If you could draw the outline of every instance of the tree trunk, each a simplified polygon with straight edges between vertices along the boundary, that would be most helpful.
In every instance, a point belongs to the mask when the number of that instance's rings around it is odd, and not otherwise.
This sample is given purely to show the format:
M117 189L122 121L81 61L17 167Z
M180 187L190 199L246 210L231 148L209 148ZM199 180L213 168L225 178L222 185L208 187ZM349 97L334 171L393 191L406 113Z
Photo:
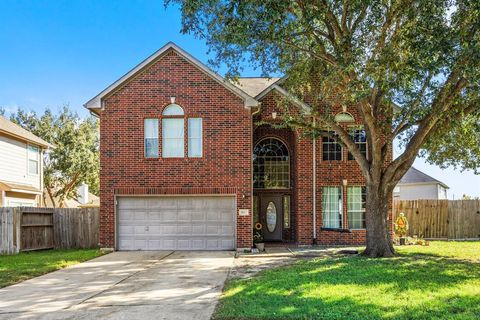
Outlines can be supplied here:
M381 187L380 188L380 183L372 182L367 183L366 216L367 246L363 254L364 254L370 257L391 257L395 255L389 227L391 223L388 219L390 192Z

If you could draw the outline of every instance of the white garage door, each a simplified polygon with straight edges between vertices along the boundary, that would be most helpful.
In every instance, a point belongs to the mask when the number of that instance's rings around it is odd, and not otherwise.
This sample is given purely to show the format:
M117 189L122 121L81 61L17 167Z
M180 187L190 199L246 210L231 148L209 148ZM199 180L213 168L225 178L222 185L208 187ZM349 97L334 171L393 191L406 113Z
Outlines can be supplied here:
M117 198L118 204L117 210L118 224L118 250L233 250L235 246L235 197L200 197L166 196L164 197L123 197Z

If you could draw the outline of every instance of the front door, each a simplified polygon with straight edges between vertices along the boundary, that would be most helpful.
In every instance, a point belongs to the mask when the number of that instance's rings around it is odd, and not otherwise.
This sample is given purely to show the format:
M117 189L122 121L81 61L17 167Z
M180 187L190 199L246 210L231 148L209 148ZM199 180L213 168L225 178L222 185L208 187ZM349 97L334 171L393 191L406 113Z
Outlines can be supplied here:
M282 195L262 195L260 200L261 204L261 215L263 218L263 235L265 241L282 241L283 216Z

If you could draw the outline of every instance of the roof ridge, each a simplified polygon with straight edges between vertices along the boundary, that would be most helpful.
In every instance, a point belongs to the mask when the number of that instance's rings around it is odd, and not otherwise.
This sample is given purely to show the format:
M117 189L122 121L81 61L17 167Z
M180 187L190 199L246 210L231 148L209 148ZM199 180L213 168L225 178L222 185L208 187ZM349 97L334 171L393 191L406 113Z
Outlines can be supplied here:
M84 104L86 108L97 113L95 110L102 110L102 98L113 92L122 85L130 80L130 78L140 72L151 63L159 59L170 50L172 50L193 65L216 81L234 94L241 98L244 102L246 108L257 106L258 102L251 96L242 89L226 80L226 79L210 68L198 59L171 41L169 42L142 61L135 66L122 76Z

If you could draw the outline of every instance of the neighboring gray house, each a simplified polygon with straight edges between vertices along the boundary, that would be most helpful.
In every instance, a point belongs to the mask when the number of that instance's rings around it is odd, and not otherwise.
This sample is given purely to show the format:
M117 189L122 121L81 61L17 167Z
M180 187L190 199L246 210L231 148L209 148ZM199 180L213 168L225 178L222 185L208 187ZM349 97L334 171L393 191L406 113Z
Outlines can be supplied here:
M42 156L44 151L52 147L49 143L3 117L0 115L0 206L34 206L32 207L42 206L43 202L43 165Z
M394 189L394 199L403 200L432 199L447 199L447 190L449 187L444 183L424 173L413 167L411 167Z

